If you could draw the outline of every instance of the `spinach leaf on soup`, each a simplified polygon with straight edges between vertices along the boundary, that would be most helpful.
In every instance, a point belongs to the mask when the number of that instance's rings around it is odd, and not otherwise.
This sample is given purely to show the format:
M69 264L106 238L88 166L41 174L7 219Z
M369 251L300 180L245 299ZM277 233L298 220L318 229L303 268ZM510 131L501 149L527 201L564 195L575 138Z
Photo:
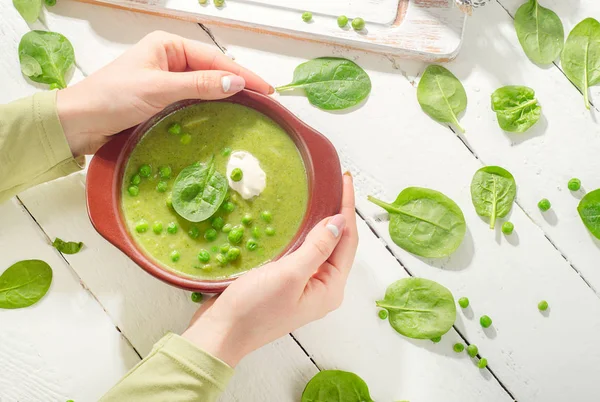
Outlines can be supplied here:
M390 215L389 233L394 243L409 252L427 258L440 258L452 254L462 243L466 230L466 223L462 212L456 203L438 191L424 188L410 187L403 190L392 204L388 204L369 195L368 200L387 210Z
M39 301L47 292L52 282L52 270L46 262L39 260L26 260L15 263L11 266L0 275L0 308L7 309L14 309L27 307L32 305Z
M83 242L78 242L64 241L60 238L56 238L52 244L57 250L64 254L75 254L79 252L83 246Z
M367 97L371 90L371 82L367 73L355 63L347 59L330 57L323 57L314 59L301 64L295 69L292 83L276 88L277 92L281 92L298 88L303 89L310 103L319 108L326 110L341 110L357 105Z
M516 194L516 184L513 175L503 168L496 166L488 166L480 169L476 172L472 180L471 187L471 191L472 201L478 215L490 218L490 228L493 229L497 218L505 217L511 210Z
M42 9L42 0L13 0L13 4L15 8L26 22L31 23L35 22L39 17L40 13Z
M535 93L533 89L523 86L506 86L498 89L492 94L492 110L496 113L499 125L504 130L510 132L523 133L539 121L541 114L541 107L535 97Z
M588 91L590 87L600 83L600 22L593 18L587 18L574 27L567 39L561 58L561 63L564 71L568 78L582 91L586 108L590 109L589 95Z
M384 299L376 302L377 306L385 309L389 312L388 319L391 326L399 333L407 337L417 339L430 339L441 336L448 332L454 324L456 317L456 307L452 293L445 287L433 281L422 278L405 278L393 283L387 288Z
M514 24L519 41L528 58L535 63L542 64L550 64L559 57L564 45L564 29L561 21L557 14L550 9L540 6L537 0L529 0L517 10L514 20Z
M192 222L198 222L203 221L211 217L218 209L223 202L226 196L228 188L228 182L224 175L215 170L214 155L210 161L204 164L196 163L183 169L174 181L172 193L172 206L179 215L185 219Z
M443 67L438 65L429 65L418 83L417 94L418 101L424 112L438 122L454 124L461 132L465 132L464 128L459 124L457 116L467 107L467 96L462 84L450 71Z
M59 33L33 30L27 33L22 37L19 46L19 57L22 73L35 82L47 84L54 84L60 88L66 88L65 76L74 64L74 53L73 48L68 39Z
M585 195L581 200L578 206L578 212L584 224L594 237L600 240L600 188Z
M324 370L315 375L307 384L302 394L301 402L373 402L367 384L356 374L349 372L337 370Z

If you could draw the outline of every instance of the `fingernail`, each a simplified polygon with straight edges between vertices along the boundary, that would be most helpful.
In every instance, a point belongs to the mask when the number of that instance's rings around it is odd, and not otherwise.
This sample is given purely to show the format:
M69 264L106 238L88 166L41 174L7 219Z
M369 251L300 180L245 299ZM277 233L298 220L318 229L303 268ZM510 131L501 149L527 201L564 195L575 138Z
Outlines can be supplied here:
M327 223L326 228L327 229L337 238L342 232L345 226L346 222L346 220L344 216L340 214L338 214L331 218L331 220Z
M270 86L269 89L268 94L270 95L274 93L275 91L274 87Z
M346 170L348 171L345 171L343 175L348 176L352 178L353 177L350 171Z
M238 76L234 75L229 75L231 76L226 76L222 77L221 82L222 88L225 93L235 93L241 91L245 86L245 81L243 77Z

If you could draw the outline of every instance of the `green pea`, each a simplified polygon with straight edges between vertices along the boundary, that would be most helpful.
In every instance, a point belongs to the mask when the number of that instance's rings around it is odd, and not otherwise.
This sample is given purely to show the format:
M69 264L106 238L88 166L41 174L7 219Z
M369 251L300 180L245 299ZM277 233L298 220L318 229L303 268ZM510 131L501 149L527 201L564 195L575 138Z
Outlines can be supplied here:
M219 254L215 257L219 265L222 266L226 265L228 262L227 256L222 254Z
M264 210L266 211L262 211L260 215L261 219L267 223L270 223L272 220L272 214L270 211Z
M133 185L129 187L128 190L129 195L134 197L138 195L139 193L139 187L134 185Z
M351 24L353 29L357 31L359 31L363 30L365 26L365 22L363 18L358 17L353 19Z
M267 227L265 230L266 235L269 236L274 236L275 234L275 229L272 227Z
M510 235L513 233L514 229L514 224L511 222L504 222L501 229L504 234L506 235Z
M147 231L149 227L149 225L147 221L143 219L136 224L135 228L138 233L143 233Z
M168 208L172 208L172 194L170 194L166 197L165 202L165 203Z
M237 247L230 247L228 251L227 252L227 257L228 261L234 261L238 259L241 253L241 250Z
M551 207L551 204L549 200L547 199L541 199L543 200L539 201L538 206L539 209L544 212L548 211Z
M136 186L140 184L141 182L141 178L139 174L136 174L132 176L131 180L131 184Z
M252 251L256 250L258 247L258 243L253 239L249 239L246 244L246 246L247 250Z
M480 323L483 328L489 328L492 324L492 320L489 316L485 315L484 315L480 317Z
M220 246L220 251L222 254L226 254L230 248L231 246L227 243Z
M380 310L378 313L379 318L382 320L384 320L388 318L388 311L386 310Z
M242 224L246 225L244 226L248 226L253 222L253 218L252 215L248 213L243 216L241 220Z
M176 250L174 250L170 253L170 257L173 262L175 262L179 261L180 257L180 253Z
M232 228L230 232L228 234L228 239L230 243L235 244L240 244L242 240L244 233L244 231L243 227L235 226L237 227Z
M139 175L144 178L146 178L150 177L152 173L152 169L150 165L146 164L144 165L142 165L139 169Z
M312 13L310 12L304 12L302 15L302 20L305 22L310 22L312 19Z
M158 221L155 221L153 225L152 229L155 234L161 234L163 230L163 226L162 222Z
M235 209L235 204L229 201L223 203L221 208L226 212L229 213L233 212Z
M191 295L191 300L196 303L198 303L202 302L203 298L203 296L201 293L197 292L193 292Z
M581 187L581 183L580 179L575 178L571 178L573 179L569 180L568 185L569 190L574 191L579 191Z
M173 123L168 127L167 131L171 134L173 135L177 135L181 134L182 128L182 127L180 123Z
M235 182L238 182L242 180L243 176L243 171L239 168L234 168L231 173L230 176L231 180Z
M227 157L230 155L232 151L231 148L227 147L225 147L221 152L222 156Z
M454 343L453 349L456 353L460 353L464 351L464 345L461 343L456 343L455 345Z
M192 226L188 231L188 235L193 239L197 239L200 235L200 231L196 226Z
M439 343L441 341L442 337L440 336L436 337L435 337L430 340L434 343Z
M52 6L56 5L57 0L44 0L44 1L46 5L47 6L52 7Z
M224 219L221 217L216 217L212 219L211 225L214 229L219 230L223 229L223 228L225 224Z
M180 139L181 144L186 145L190 143L192 139L191 135L189 134L184 134Z
M233 226L230 224L225 224L222 229L223 234L224 233L228 233L232 230Z
M224 0L214 0L214 3L216 7L223 7L224 4Z
M214 241L217 237L218 234L216 230L212 228L205 230L204 237L205 239L210 242L210 241Z
M167 191L168 185L169 184L165 181L159 181L159 182L156 187L156 189L157 191L162 193Z
M206 272L211 272L213 268L214 267L210 264L206 264L201 267L200 268Z
M178 228L177 224L174 222L172 222L168 224L167 228L167 232L171 234L175 234L177 232Z
M477 364L478 368L483 369L487 367L487 363L488 363L486 358L481 358Z
M340 15L337 19L337 23L340 28L346 27L348 23L348 17L344 15Z
M469 305L469 299L466 297L461 297L458 301L458 303L462 309L467 308Z
M259 228L256 225L252 230L252 237L256 239L260 238L261 237L261 233Z
M164 179L167 179L171 177L172 171L172 170L170 166L164 166L159 168L159 176Z
M474 357L478 354L478 350L477 346L473 345L468 345L466 349L467 349L467 353L470 357Z
M541 311L546 311L548 309L549 305L547 301L543 300L538 303L538 309Z
M206 250L202 249L198 254L198 260L203 263L206 263L210 261L210 253Z
M199 4L203 5L208 3L208 0L198 0Z

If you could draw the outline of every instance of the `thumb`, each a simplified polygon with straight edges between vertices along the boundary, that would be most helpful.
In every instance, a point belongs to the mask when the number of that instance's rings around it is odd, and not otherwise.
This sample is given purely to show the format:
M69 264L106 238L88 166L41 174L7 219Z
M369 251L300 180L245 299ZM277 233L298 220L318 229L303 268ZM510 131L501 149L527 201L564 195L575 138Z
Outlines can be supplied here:
M202 70L200 71L176 72L169 72L165 73L165 95L170 103L185 99L193 99L214 100L228 97L244 89L246 83L244 78L226 71L210 70Z
M307 236L303 244L292 254L299 264L289 264L298 270L298 265L304 270L306 270L307 275L312 275L330 256L339 242L346 224L346 219L343 215L339 214L329 218L327 218L318 223Z

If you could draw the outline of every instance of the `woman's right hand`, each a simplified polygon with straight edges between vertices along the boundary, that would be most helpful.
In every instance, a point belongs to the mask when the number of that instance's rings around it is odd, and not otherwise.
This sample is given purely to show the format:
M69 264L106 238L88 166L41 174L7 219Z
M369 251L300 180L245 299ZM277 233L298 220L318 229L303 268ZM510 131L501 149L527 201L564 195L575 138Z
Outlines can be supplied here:
M353 183L351 174L343 174L343 198L340 214L325 219L314 227L304 242L296 251L281 259L250 271L234 281L223 294L208 301L199 309L183 336L201 348L234 367L245 355L262 346L277 339L310 322L321 318L339 307L342 301L347 278L353 263L358 243Z

